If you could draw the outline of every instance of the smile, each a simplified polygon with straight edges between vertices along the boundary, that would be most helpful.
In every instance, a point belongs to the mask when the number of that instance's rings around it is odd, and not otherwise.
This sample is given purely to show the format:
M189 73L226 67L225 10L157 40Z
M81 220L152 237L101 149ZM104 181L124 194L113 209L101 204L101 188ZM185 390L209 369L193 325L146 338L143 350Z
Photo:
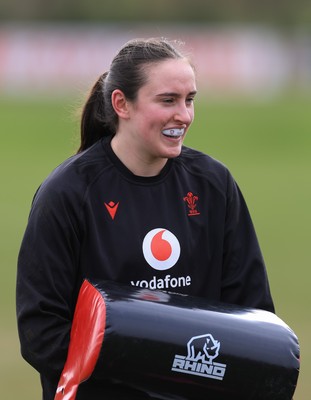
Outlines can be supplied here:
M184 128L172 128L170 129L166 129L162 131L162 134L168 137L180 137L184 134L185 130Z

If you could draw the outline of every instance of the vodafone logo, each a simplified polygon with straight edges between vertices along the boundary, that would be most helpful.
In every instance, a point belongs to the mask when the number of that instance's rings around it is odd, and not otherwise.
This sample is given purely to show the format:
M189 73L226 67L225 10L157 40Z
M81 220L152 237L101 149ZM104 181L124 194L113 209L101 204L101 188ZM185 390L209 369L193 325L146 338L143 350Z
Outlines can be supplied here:
M167 230L163 228L156 228L147 233L143 241L143 253L146 260L151 267L157 270L163 271L168 269L174 266L178 260L180 255L180 245L178 240L174 234Z

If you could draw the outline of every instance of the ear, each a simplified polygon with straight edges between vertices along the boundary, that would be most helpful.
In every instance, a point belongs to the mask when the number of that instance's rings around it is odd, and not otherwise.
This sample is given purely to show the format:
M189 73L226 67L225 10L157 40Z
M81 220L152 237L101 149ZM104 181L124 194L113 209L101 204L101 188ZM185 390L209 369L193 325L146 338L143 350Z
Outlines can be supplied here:
M112 92L111 99L112 105L115 111L119 118L128 119L129 117L129 113L128 102L124 94L121 90L117 89Z

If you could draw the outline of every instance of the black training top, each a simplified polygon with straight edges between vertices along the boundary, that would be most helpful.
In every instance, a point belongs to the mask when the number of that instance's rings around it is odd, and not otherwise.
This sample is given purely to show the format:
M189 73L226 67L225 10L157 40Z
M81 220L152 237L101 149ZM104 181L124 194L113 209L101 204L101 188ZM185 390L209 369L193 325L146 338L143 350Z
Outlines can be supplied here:
M166 290L199 296L212 300L274 311L264 263L248 210L238 186L225 166L211 157L184 146L180 156L169 161L158 176L150 177L135 176L123 165L113 152L110 145L111 138L105 138L83 152L70 158L53 171L36 193L19 255L17 283L17 314L22 353L26 360L40 372L45 400L53 400L56 386L66 358L72 317L79 288L84 278L110 280L146 288ZM77 400L102 398L91 378L80 387ZM104 397L108 399L138 399L139 395L117 387L111 388L107 385Z

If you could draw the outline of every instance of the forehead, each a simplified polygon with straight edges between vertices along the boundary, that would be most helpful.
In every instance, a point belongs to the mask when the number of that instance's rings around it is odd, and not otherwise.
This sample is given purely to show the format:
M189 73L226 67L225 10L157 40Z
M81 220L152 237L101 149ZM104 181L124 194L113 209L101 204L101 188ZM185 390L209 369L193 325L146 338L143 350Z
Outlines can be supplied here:
M145 71L147 78L145 85L140 89L145 91L149 90L153 92L172 91L183 92L188 93L196 90L196 84L195 73L193 68L187 59L171 59L167 60L149 64Z

